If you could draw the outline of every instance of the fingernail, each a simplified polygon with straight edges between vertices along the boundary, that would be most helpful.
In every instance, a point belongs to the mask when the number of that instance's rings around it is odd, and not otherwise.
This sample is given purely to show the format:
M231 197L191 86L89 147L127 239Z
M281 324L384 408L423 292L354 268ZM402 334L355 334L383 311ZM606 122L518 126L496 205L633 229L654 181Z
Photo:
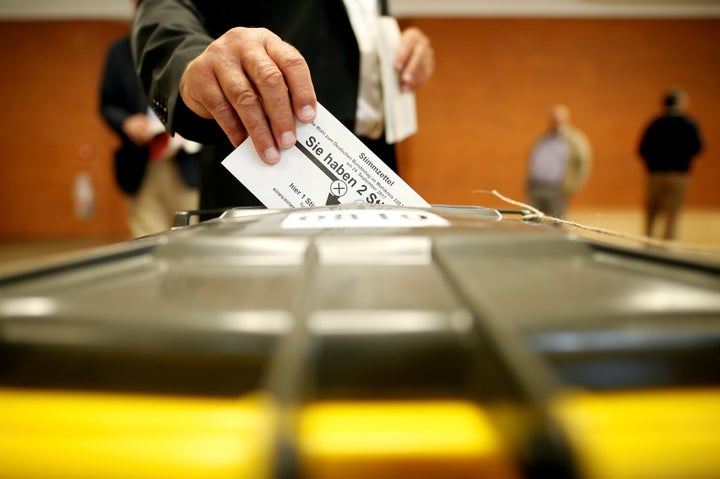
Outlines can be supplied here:
M280 140L280 144L279 146L284 149L286 149L290 148L295 144L296 140L294 133L290 131L285 131L281 136Z
M299 119L302 121L310 121L314 118L315 114L315 108L309 105L305 105L307 106L302 107L299 113Z
M396 71L401 72L403 68L403 63L401 62L396 62L394 67Z
M279 151L276 147L272 147L267 149L266 149L264 153L264 161L269 164L273 164L277 163L280 159L280 155Z

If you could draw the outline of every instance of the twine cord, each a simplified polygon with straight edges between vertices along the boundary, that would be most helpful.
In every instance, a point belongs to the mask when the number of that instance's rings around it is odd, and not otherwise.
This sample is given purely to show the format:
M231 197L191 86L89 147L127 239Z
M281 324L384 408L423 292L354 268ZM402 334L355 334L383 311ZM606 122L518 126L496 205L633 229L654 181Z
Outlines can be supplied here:
M503 195L496 190L485 190L480 189L471 191L475 193L491 194L499 199L507 203L521 208L530 212L523 215L523 219L556 225L560 224L579 229L642 243L648 245L661 247L678 251L684 251L716 255L716 253L699 248L683 246L674 241L654 238L642 235L636 235L628 234L604 228L585 225L580 223L559 218L544 214L543 212L527 204L507 197Z

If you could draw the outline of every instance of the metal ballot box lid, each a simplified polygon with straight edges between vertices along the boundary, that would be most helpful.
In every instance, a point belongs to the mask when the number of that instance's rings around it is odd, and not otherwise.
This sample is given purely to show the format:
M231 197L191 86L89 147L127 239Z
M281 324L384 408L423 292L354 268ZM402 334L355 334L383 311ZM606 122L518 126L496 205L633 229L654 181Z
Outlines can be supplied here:
M11 478L148 477L345 478L557 478L720 477L720 267L657 250L616 246L484 207L412 208L344 205L294 210L231 209L211 220L96 250L0 278L0 476Z

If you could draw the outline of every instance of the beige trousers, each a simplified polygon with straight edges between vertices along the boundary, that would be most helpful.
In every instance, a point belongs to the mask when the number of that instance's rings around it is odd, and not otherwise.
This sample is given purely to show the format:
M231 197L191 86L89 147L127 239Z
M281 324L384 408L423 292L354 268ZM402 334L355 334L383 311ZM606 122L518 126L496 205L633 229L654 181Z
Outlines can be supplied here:
M646 203L646 217L645 230L647 236L653 236L656 223L660 216L664 216L665 222L664 239L675 239L677 235L677 224L688 187L689 175L683 172L658 172L649 174Z
M148 163L145 175L139 191L131 200L129 206L129 220L132 236L137 237L144 236L168 230L171 226L176 211L191 210L197 210L199 203L199 193L197 189L186 186L181 177L175 162L170 159L159 161L152 161Z

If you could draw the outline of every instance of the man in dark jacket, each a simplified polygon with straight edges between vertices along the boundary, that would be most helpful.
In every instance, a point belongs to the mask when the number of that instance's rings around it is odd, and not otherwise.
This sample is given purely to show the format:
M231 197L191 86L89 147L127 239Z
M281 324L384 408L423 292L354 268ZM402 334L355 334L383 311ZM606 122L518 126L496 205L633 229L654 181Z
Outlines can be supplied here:
M107 52L100 92L100 111L103 118L120 139L121 143L115 153L114 168L117 185L130 199L129 210L129 225L133 236L138 237L166 230L171 226L174 213L178 210L190 210L198 208L199 144L194 144L178 137L170 139L162 125L149 108L133 65L129 38L125 37L114 42Z
M690 168L693 159L702 149L701 136L696 122L685 114L688 102L687 96L682 90L674 90L667 93L663 99L665 111L651 122L642 136L639 151L648 171L648 182L646 202L646 214L645 231L647 236L653 236L655 222L660 214L664 213L666 217L665 231L663 237L667 239L676 239L677 222L685 197L688 185Z
M384 137L367 136L356 129L364 75L361 63L368 51L360 46L354 20L365 20L387 11L386 2L370 0L274 0L233 2L225 0L154 0L140 2L133 23L133 47L140 77L152 107L169 130L212 147L204 149L201 180L201 207L206 208L259 205L258 200L220 165L220 161L249 136L263 161L270 164L280 161L280 151L295 144L295 120L308 123L314 119L318 100L347 127L355 132L378 156L395 170L394 145L388 145ZM403 30L395 63L402 89L413 90L426 81L434 70L433 54L428 38L419 30L413 27Z

